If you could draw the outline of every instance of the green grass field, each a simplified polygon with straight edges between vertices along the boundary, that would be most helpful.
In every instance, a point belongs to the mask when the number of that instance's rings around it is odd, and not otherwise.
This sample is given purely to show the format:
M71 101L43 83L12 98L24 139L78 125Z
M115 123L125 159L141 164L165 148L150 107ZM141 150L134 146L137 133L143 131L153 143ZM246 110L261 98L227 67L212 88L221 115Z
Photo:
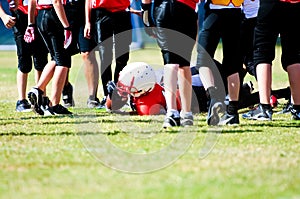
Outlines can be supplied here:
M103 111L87 109L85 104L87 97L86 84L83 74L81 57L77 54L73 59L74 64L70 74L70 80L73 84L76 107L69 109L75 113L73 117L43 117L36 115L32 112L26 113L18 113L14 111L17 98L16 85L17 58L15 52L0 51L0 198L6 199L11 198L65 198L158 199L239 198L246 198L250 199L259 198L267 199L300 198L299 186L300 182L300 125L299 121L290 120L290 114L282 115L274 114L274 120L270 122L260 122L241 120L241 124L236 127L210 128L205 124L206 115L200 114L195 115L195 125L187 129L178 128L171 131L161 131L163 116L152 116L147 117L110 114ZM155 47L150 47L143 50L136 50L131 53L130 62L137 61L144 61L156 67L161 67L162 62L159 50ZM288 86L287 76L279 64L280 51L278 50L273 73L274 75L273 88L282 88ZM28 88L34 85L33 72L29 76ZM280 100L281 104L275 111L279 111L285 102ZM255 80L251 77L247 76L247 80ZM217 56L221 57L218 51Z

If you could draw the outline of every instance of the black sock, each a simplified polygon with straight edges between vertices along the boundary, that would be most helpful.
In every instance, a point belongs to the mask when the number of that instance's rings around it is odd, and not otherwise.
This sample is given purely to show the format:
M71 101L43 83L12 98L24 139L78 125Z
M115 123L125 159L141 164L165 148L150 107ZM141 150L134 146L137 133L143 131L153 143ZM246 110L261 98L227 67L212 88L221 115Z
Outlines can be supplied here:
M264 109L268 109L268 110L272 109L270 104L263 104L261 103L262 108Z
M238 112L238 101L229 101L229 105L227 107L227 113L231 115L239 113Z
M293 109L299 111L300 111L300 105L293 105Z

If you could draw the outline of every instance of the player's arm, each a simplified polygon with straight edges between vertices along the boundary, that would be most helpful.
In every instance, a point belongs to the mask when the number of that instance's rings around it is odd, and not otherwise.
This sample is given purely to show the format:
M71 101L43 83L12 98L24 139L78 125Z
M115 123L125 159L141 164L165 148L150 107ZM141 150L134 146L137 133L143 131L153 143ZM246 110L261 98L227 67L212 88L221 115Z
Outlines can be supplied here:
M91 11L92 7L91 5L92 1L90 0L86 0L85 5L85 24L84 33L84 37L90 39L91 37Z
M35 20L35 16L37 0L29 0L28 3L28 25L26 30L24 34L24 38L25 42L30 43L35 40L35 26L36 28Z
M1 19L3 22L6 28L10 29L11 28L15 25L15 22L16 18L9 15L5 13L5 12L2 7L1 2L0 3L0 15Z
M36 10L37 0L29 0L28 3L28 24L29 26L35 24L35 14Z
M64 44L64 48L67 49L71 43L72 41L72 34L71 30L72 30L70 25L67 19L65 11L62 3L61 0L53 0L53 6L56 13L65 30L64 33L65 37Z
M61 0L53 0L53 6L56 13L60 21L65 29L69 28L70 26L66 16L64 8L62 3Z

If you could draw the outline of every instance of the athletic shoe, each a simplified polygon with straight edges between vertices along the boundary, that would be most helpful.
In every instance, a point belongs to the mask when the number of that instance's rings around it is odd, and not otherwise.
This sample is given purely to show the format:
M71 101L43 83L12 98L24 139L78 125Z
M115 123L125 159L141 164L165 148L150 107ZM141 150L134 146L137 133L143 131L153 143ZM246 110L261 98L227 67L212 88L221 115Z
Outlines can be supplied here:
M88 97L87 103L87 107L90 108L95 108L99 106L100 106L100 102L98 98L93 99L89 98Z
M106 104L107 98L108 97L104 96L97 107L95 108L99 109L103 109L106 108Z
M66 108L63 106L59 104L56 105L51 107L49 107L45 110L45 114L46 116L49 115L69 115L73 113L71 112Z
M232 115L227 113L226 111L225 113L222 117L218 125L238 125L240 123L239 120L239 115L237 114L232 114Z
M248 113L242 114L242 118L252 120L261 120L263 121L268 120L272 120L272 116L273 112L272 109L264 109L260 104L258 107L254 109L249 111Z
M186 114L182 117L181 115L180 120L180 126L186 127L189 126L193 126L193 115L189 114L188 115Z
M39 88L35 88L33 87L28 93L28 98L33 108L34 112L38 113L40 115L44 115L44 111L41 108L41 104L42 106L43 99L42 94L43 96L43 90L42 92Z
M290 98L287 103L283 109L281 109L283 110L277 113L278 114L283 114L291 112L291 110L293 106L290 100Z
M215 99L211 99L210 101L210 105L208 111L207 120L207 124L210 125L218 125L220 120L220 114L225 111L224 107L224 104L222 102L218 101Z
M69 84L68 82L68 84L64 86L62 93L63 105L68 108L69 107L74 107L75 105L73 97L73 87L70 82Z
M48 97L47 96L43 96L45 97L42 97L42 108L45 110L49 107L50 101Z
M16 111L19 112L27 112L31 111L31 104L25 99L21 100L18 100L16 104Z
M175 117L174 114L170 115L169 117L168 113L165 117L163 125L163 128L166 128L164 129L175 126L180 126L180 117Z
M296 110L293 108L290 110L292 115L292 119L296 120L300 120L300 110Z

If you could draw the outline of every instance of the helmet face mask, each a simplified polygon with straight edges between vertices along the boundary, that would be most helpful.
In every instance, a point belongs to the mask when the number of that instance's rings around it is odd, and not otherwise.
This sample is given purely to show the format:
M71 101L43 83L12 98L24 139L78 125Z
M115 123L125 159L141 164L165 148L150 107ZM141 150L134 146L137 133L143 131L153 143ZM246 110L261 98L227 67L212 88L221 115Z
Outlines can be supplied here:
M152 90L156 82L156 76L154 71L152 67L149 65L143 62L133 62L124 67L124 68L120 73L119 80L118 78L117 88L120 96L129 95L127 94L134 96L134 97L138 97Z

